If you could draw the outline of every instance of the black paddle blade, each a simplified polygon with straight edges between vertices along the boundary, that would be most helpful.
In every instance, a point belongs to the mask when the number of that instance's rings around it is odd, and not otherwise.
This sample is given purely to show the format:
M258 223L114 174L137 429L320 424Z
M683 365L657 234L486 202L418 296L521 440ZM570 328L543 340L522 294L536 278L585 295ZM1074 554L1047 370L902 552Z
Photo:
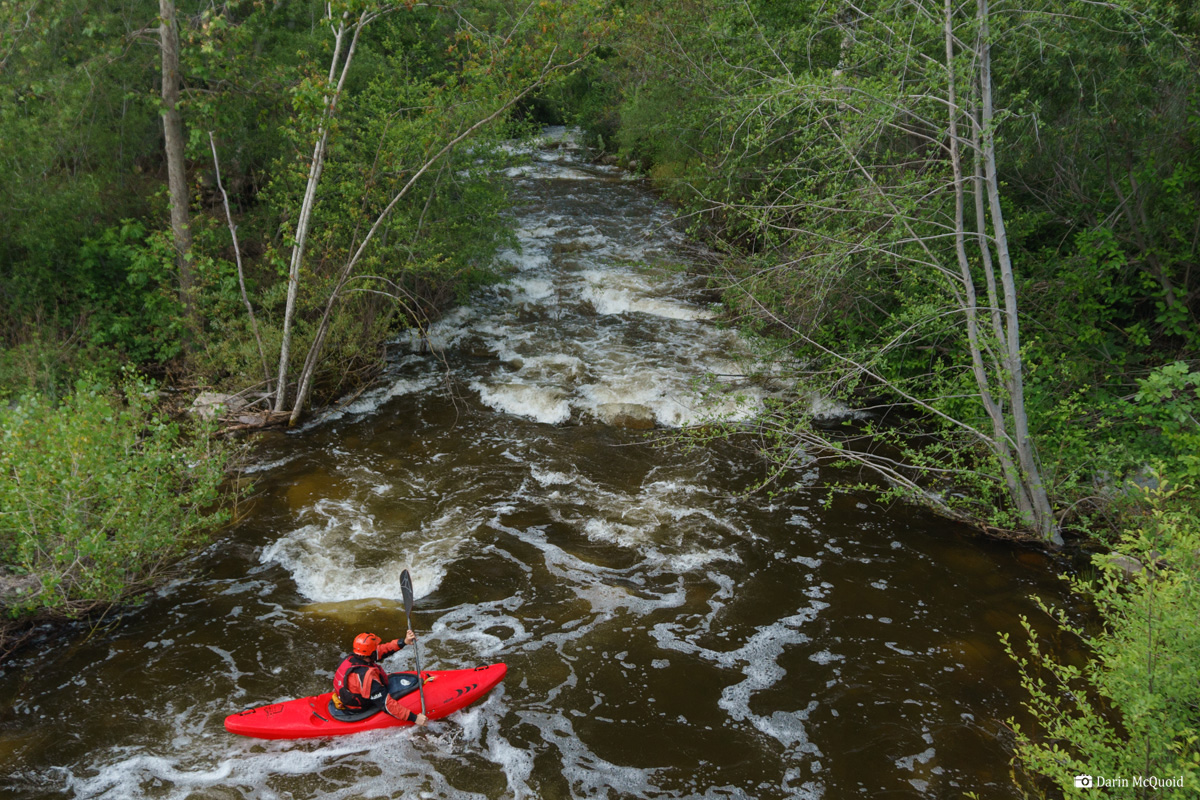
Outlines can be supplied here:
M411 580L408 570L406 569L402 571L400 579L402 592L406 615L411 615L413 600L413 592Z

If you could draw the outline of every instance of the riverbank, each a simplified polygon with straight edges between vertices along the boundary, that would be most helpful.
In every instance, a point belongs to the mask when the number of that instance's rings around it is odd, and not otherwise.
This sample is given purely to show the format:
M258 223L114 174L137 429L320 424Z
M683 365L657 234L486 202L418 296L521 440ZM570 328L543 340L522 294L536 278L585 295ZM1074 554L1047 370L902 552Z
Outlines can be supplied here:
M0 486L0 546L6 578L0 608L6 623L0 631L0 652L7 654L22 635L23 626L38 621L87 617L159 585L178 560L191 553L229 520L239 492L225 480L233 449L213 436L213 428L174 418L159 407L157 393L138 379L129 379L119 388L98 379L80 378L71 393L58 402L37 394L19 394L0 406L0 468L5 476Z

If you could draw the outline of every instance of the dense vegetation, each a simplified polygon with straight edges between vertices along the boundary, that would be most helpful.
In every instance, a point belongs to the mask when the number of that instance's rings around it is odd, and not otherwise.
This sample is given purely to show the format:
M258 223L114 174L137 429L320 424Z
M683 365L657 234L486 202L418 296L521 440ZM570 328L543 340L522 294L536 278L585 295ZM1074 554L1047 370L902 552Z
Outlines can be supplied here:
M5 357L0 385L61 393L79 362L112 368L122 363L238 391L253 386L271 391L287 325L293 362L284 373L294 381L333 297L325 341L317 374L318 396L329 397L376 364L381 341L398 326L423 323L429 313L475 282L486 280L490 254L503 242L504 187L496 180L497 141L512 134L516 112L472 131L471 126L519 103L586 52L585 33L567 17L587 4L535 6L527 15L500 2L444 6L408 3L232 3L179 5L181 95L190 219L187 253L170 225L160 102L159 4L147 0L121 5L75 0L48 7L37 2L4 3L0 120L0 299L5 309ZM288 272L299 273L290 307Z
M229 509L220 503L229 449L198 430L189 436L180 425L153 410L153 392L137 380L126 380L123 397L92 380L81 379L60 404L33 393L0 408L0 465L5 479L0 483L0 556L9 571L8 612L13 618L50 612L72 615L110 606L135 591L153 586L179 558L204 541L209 532L228 519Z
M1082 666L1064 663L1044 651L1029 626L1028 650L1005 642L1020 668L1029 706L1042 730L1027 731L1015 726L1020 761L1065 792L1073 788L1075 775L1128 779L1130 786L1117 786L1122 796L1192 798L1200 789L1200 752L1196 710L1200 709L1200 683L1196 679L1200 656L1200 593L1196 589L1196 575L1200 568L1200 518L1168 490L1148 494L1150 510L1119 542L1121 556L1097 558L1099 575L1095 580L1074 579L1075 589L1095 599L1104 624L1092 631L1060 610L1050 610L1066 629L1090 642L1096 657ZM1134 782L1137 777L1158 778L1159 784L1138 786Z

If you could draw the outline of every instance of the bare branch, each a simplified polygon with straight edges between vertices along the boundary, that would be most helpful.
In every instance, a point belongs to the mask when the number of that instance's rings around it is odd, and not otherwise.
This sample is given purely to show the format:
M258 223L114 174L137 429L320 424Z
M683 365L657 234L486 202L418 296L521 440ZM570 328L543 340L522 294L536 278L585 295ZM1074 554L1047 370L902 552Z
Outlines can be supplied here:
M253 307L249 299L245 284L243 264L237 234L237 227L233 220L228 197L222 182L219 161L214 137L211 131L208 133L212 152L217 185L222 197L228 225L230 232L235 254L237 271L241 297L246 308L261 359L268 390L270 392L271 375Z

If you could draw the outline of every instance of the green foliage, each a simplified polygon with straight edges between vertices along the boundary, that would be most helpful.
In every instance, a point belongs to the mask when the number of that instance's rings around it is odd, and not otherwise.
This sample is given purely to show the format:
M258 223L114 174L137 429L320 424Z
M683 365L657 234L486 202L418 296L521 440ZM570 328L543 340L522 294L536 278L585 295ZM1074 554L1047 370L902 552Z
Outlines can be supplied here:
M60 332L53 326L40 326L35 319L20 332L16 343L0 350L0 395L38 393L54 400L67 395L79 375L89 370L101 380L111 380L120 373L120 365L111 352L80 344L82 330Z
M69 325L78 308L71 279L77 243L124 218L139 217L148 212L155 189L147 171L161 132L153 86L157 54L153 48L133 45L129 32L143 29L157 18L157 4L147 0L117 5L84 0L69 0L51 4L16 0L4 4L0 34L0 196L0 306L19 321L32 308L42 309L45 321Z
M1164 476L1173 482L1200 480L1200 370L1190 371L1188 365L1179 361L1156 370L1138 382L1139 389L1134 398L1137 405L1138 420L1157 429L1164 445L1159 451L1159 468L1165 471Z
M471 38L460 35L459 18L436 10L418 9L382 16L364 31L331 131L308 242L305 274L298 299L296 360L302 360L334 293L340 298L331 308L331 331L321 361L329 367L317 378L322 394L378 362L379 343L394 326L421 323L487 272L493 254L510 237L499 214L507 204L496 143L503 128L483 129L461 148L446 155L414 185L407 187L414 173L448 142L511 92L498 70L506 55L481 59ZM292 93L293 111L285 130L291 148L279 154L260 200L285 215L296 212L306 183L311 143L324 112L323 98L329 89L318 65L312 65ZM377 219L382 221L351 274L342 274ZM290 223L281 230L287 239L293 235ZM510 79L518 82L529 77L521 72ZM270 293L273 306L283 295ZM293 246L286 240L280 256Z
M0 407L0 558L10 572L33 579L37 587L23 596L6 598L5 613L13 618L48 611L70 614L113 603L148 585L229 517L227 511L216 509L229 452L224 446L187 431L154 410L151 385L128 379L121 398L105 385L81 379L70 396L57 403L39 394L27 394Z
M1194 23L1169 3L1141 2L1080 6L1081 16L1037 16L1038 48L1011 46L998 50L999 69L1022 76L1021 82L1000 83L1000 92L1019 83L1024 113L1014 117L1005 143L1011 202L1028 212L1031 222L1017 236L1022 246L1042 257L1030 261L1027 276L1032 296L1049 302L1039 317L1058 329L1053 313L1063 313L1065 325L1083 334L1075 338L1069 329L1056 342L1066 357L1110 362L1148 351L1200 347L1200 311L1193 269L1200 244L1195 225L1200 209L1200 153L1196 123L1200 92Z
M442 304L489 275L493 253L511 237L500 214L506 203L501 172L504 150L495 146L510 129L501 115L530 89L556 77L543 72L553 63L565 75L564 62L587 49L600 3L538 4L516 12L503 3L483 2L451 14L442 8L398 8L378 17L357 38L356 57L338 97L319 63L310 64L292 92L293 112L285 133L294 150L281 153L261 200L293 216L308 185L317 186L295 318L298 330L312 329L322 363L339 370L362 359L331 360L323 338L328 324L348 338L333 337L349 347L357 329L360 356L375 352L379 333L392 321L422 325ZM309 182L311 143L323 140L328 135L319 184ZM285 250L292 250L299 230L290 219L281 227ZM311 360L313 352L291 347L297 359Z
M1 381L8 386L68 386L82 350L106 363L129 362L175 373L188 370L201 382L251 384L263 380L262 360L247 315L209 142L212 131L239 240L244 282L271 361L278 355L288 257L318 122L324 116L332 42L322 2L265 3L243 0L180 10L182 112L187 140L196 306L205 327L183 342L177 279L167 226L156 41L158 3L142 0L115 6L92 0L47 3L13 0L0 6L0 243ZM562 61L586 51L603 30L608 14L599 0L514 7L494 0L457 7L379 3L335 4L334 14L384 11L362 32L330 132L330 145L304 265L297 317L301 338L318 323L339 271L370 225L424 161L453 137L529 84L553 54ZM490 256L505 243L502 136L513 131L501 118L418 180L376 235L342 302L334 306L336 360L325 358L321 386L341 386L340 368L364 378L378 362L378 342L397 326L419 322L489 276ZM560 92L558 78L574 78L565 69L542 87L547 96Z
M946 65L941 4L882 1L849 7L730 0L682 4L626 1L625 36L595 75L610 83L587 94L587 102L608 98L609 110L587 107L590 118L617 118L615 139L624 158L635 158L692 223L692 229L727 254L720 282L731 317L750 330L790 340L773 372L804 382L800 391L844 398L849 373L866 368L874 378L859 380L851 405L922 402L918 428L881 426L869 432L891 455L902 455L919 488L904 490L919 501L926 491L983 515L978 519L1003 527L1011 509L994 488L1009 478L980 442L992 432L971 366L953 232L955 225L945 105L949 74L955 74L960 108L975 103L970 46L980 33L972 6L952 10L959 56ZM1195 265L1200 238L1200 156L1195 123L1200 105L1200 47L1194 10L1168 1L1103 4L993 3L989 33L994 74L999 181L1016 279L1030 431L1059 515L1084 528L1126 501L1108 486L1157 462L1167 475L1190 479L1196 444L1162 406L1128 398L1130 385L1164 361L1190 357L1200 344ZM984 375L1010 426L1013 392L999 369L985 366ZM994 305L984 290L979 250L966 238L978 305ZM975 183L968 180L964 200L967 232L975 231ZM961 486L951 491L937 467L953 464ZM999 353L1003 338L983 329L980 346ZM803 430L800 420L780 420L776 411L768 426ZM796 415L808 413L801 402L781 406ZM789 459L798 439L777 454ZM964 113L958 135L971 128ZM965 425L983 436L962 436Z
M1064 613L1054 613L1060 624L1085 640L1094 657L1082 667L1062 662L1043 649L1027 620L1028 653L1005 639L1006 648L1021 670L1034 723L1028 729L1015 724L1018 762L1025 770L1042 775L1065 792L1071 791L1076 774L1129 780L1112 796L1182 798L1195 796L1200 789L1200 631L1200 596L1196 579L1200 566L1200 518L1169 491L1153 492L1148 515L1122 537L1113 555L1096 555L1097 580L1073 579L1073 586L1093 597L1100 623L1094 632L1070 621ZM1150 777L1180 782L1158 790L1139 788L1133 781ZM1130 567L1141 568L1127 578Z
M174 251L165 234L148 235L143 224L125 220L120 226L105 230L98 237L86 239L80 247L74 271L76 284L82 301L90 312L88 327L91 345L111 348L135 363L161 363L171 360L181 349L182 311L174 286L173 277L175 270Z

